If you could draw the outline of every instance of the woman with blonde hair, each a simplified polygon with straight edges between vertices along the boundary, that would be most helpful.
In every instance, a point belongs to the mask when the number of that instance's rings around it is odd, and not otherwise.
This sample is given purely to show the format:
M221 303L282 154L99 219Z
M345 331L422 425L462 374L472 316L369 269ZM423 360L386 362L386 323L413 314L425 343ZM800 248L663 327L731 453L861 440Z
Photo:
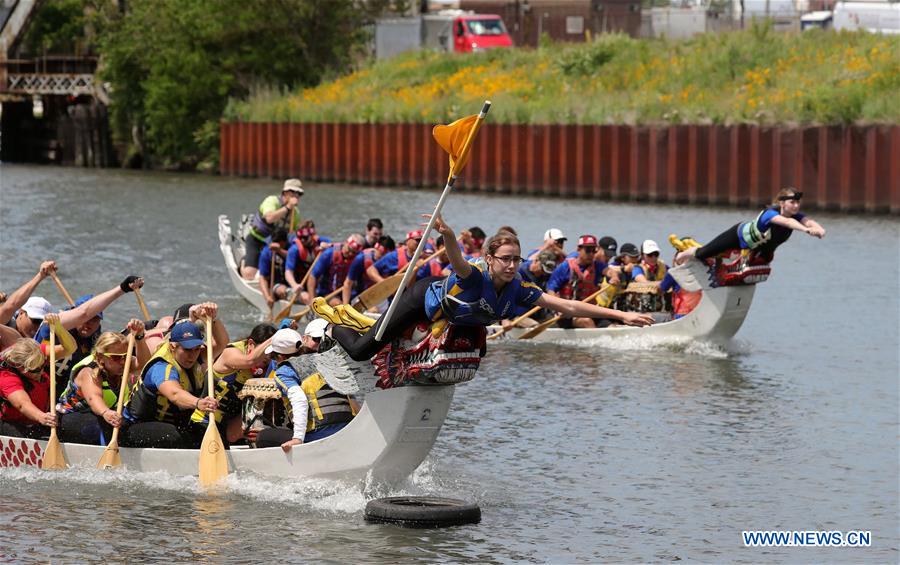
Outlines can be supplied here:
M18 437L39 438L49 434L49 427L56 427L57 421L49 412L49 377L44 369L47 363L46 347L31 339L22 338L0 353L0 435ZM65 351L69 352L74 351L75 343L68 332L63 329L60 323L58 314L47 314L45 320L59 336Z
M803 193L795 188L788 187L780 190L775 196L771 205L762 210L754 220L737 224L726 230L702 247L690 247L676 255L675 264L682 264L692 257L704 261L731 249L751 249L768 260L772 259L775 249L789 239L793 231L801 231L811 236L821 239L825 236L825 229L819 224L800 212L800 203Z
M59 398L57 410L61 414L59 432L61 441L102 445L109 438L113 427L119 427L122 423L122 418L116 411L121 380L125 370L125 360L127 349L127 339L125 335L115 332L104 332L98 338L90 354L73 367L68 385ZM126 328L136 336L135 356L129 374L149 359L150 353L144 341L144 323L133 318Z

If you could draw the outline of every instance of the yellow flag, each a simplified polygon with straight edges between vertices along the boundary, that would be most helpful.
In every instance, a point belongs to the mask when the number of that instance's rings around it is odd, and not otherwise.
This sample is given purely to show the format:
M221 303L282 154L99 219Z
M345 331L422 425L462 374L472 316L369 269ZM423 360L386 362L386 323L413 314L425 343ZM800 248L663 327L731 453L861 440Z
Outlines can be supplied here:
M433 136L438 143L449 155L450 167L454 174L462 170L468 161L469 150L465 146L467 140L477 121L478 115L472 115L458 120L448 125L438 125L433 128Z

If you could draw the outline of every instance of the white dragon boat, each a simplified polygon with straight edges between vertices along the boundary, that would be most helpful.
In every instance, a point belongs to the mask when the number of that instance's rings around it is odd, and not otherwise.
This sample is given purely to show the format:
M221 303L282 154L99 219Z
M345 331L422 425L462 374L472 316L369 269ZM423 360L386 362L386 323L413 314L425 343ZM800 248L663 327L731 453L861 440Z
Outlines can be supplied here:
M702 290L701 299L695 308L685 316L675 319L667 319L646 327L614 326L592 329L577 328L569 329L551 327L529 339L538 342L588 342L600 339L648 338L661 341L683 341L700 340L716 343L724 343L730 340L740 329L750 309L757 283L762 282L768 278L770 271L769 262L756 260L737 250L709 264L693 259L681 266L674 267L669 271L685 290ZM516 327L507 332L497 340L516 340L530 329ZM500 325L489 327L488 332L500 332Z
M230 473L244 473L283 478L327 478L353 482L396 483L411 474L430 452L448 412L454 391L454 385L432 385L428 386L408 386L374 391L368 394L359 414L343 429L329 437L295 447L288 453L279 448L233 448L225 451ZM142 472L164 471L179 476L198 475L199 450L138 448L119 447L124 470ZM0 467L39 466L47 441L0 436ZM68 443L62 443L62 449L69 467L95 468L106 449L102 446Z
M269 315L269 308L259 288L258 278L251 281L242 278L239 271L239 263L245 252L244 248L242 227L239 227L236 234L232 229L230 221L226 215L219 215L218 220L218 230L220 249L224 259L227 272L234 288L241 296L265 314ZM282 300L277 300L272 308L272 312L279 312L288 306L288 301Z

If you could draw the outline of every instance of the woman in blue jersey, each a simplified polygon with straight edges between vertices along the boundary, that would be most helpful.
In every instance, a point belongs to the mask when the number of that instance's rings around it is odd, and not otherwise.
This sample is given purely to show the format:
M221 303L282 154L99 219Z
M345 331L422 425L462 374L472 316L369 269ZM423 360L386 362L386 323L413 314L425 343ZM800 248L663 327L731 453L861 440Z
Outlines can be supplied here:
M801 231L822 240L826 232L822 226L800 212L800 203L803 193L795 188L782 188L775 197L772 204L766 208L753 221L740 223L723 232L703 247L690 247L676 255L675 264L682 264L691 257L704 261L731 249L751 249L770 260L776 248L789 239L793 231Z
M523 280L517 271L522 261L520 243L515 235L502 231L486 242L483 257L468 263L457 245L445 245L454 272L446 277L428 277L417 282L403 294L380 342L375 340L378 327L385 318L380 319L373 328L363 334L346 327L334 325L332 335L354 360L368 360L385 345L419 322L444 318L457 325L486 326L510 315L518 306L529 307L535 305L554 310L566 316L606 317L618 320L627 325L644 326L652 323L652 318L646 314L616 311L587 303L568 300L546 294L537 286ZM322 301L318 301L312 306L319 315L337 324L341 319ZM438 215L434 226L448 243L457 240L454 232Z

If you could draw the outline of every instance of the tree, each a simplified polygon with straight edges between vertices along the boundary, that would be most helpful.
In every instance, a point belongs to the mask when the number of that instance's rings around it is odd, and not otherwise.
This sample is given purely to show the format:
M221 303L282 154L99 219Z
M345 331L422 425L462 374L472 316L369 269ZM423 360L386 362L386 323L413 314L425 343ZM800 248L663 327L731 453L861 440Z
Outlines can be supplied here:
M287 88L316 85L326 73L346 70L367 39L362 24L366 15L353 0L255 0L251 2L228 0L134 0L127 3L127 12L109 9L100 13L99 23L103 78L111 83L113 92L112 113L116 130L122 139L131 137L148 158L170 166L190 167L217 154L217 125L229 97L244 98L256 84Z

